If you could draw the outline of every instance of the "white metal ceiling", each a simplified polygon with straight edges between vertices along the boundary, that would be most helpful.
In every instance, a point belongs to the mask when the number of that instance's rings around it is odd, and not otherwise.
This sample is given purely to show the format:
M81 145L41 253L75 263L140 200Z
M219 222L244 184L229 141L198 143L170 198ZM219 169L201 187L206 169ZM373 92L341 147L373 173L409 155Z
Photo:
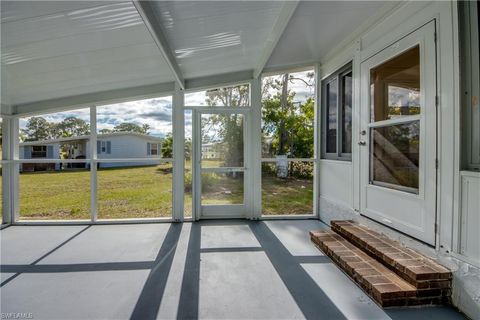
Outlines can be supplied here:
M266 68L275 68L290 65L298 65L307 62L318 62L323 60L327 54L359 27L363 25L382 7L383 3L378 1L306 1L299 4L294 15L290 21L267 64ZM393 1L389 5L396 5Z
M175 78L142 18L131 1L30 1L1 1L1 25L2 103L16 105L98 92L163 83L172 83ZM276 29L284 1L157 1L150 4L183 76L187 79L255 69L263 57L267 45ZM377 11L382 5L377 2L300 2L268 62L267 67L278 67L320 61L329 50L350 34Z
M63 2L31 2L29 7L23 2L2 2L2 37L1 46L2 54L1 63L6 72L4 81L7 86L5 90L11 104L18 104L49 99L62 96L78 95L94 91L101 91L125 87L172 81L172 76L136 9L131 2L75 2L71 4Z
M253 69L260 58L264 46L265 40L270 34L281 9L282 1L259 2L241 1L237 2L201 1L180 1L178 2L155 2L155 12L162 22L167 37L185 77L196 77L245 70Z

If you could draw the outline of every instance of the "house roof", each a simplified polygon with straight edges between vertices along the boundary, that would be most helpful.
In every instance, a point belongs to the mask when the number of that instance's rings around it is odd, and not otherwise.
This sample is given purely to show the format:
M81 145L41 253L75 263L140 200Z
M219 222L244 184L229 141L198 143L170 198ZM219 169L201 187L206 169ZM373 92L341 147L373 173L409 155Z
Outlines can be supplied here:
M81 135L83 136L70 137L54 139L46 140L34 141L30 141L19 143L20 146L43 145L68 142L88 140L91 137L88 135ZM121 136L133 136L141 138L145 140L152 141L160 143L162 138L157 137L149 135L131 132L113 132L115 133L103 134L97 134L97 139L100 140L105 138Z
M264 71L301 66L320 62L344 45L343 40L365 29L381 16L398 5L394 2L362 1L134 1L1 1L2 38L1 42L2 104L12 106L13 114L19 114L139 97L171 94L175 84L188 90L228 82L249 80Z

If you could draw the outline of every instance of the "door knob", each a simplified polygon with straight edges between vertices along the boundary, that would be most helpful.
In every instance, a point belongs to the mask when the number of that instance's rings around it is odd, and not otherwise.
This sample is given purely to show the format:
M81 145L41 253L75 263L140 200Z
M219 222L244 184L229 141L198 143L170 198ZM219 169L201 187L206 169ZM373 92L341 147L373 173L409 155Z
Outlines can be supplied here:
M366 142L365 141L362 141L358 142L358 145L363 146L367 145L366 144Z

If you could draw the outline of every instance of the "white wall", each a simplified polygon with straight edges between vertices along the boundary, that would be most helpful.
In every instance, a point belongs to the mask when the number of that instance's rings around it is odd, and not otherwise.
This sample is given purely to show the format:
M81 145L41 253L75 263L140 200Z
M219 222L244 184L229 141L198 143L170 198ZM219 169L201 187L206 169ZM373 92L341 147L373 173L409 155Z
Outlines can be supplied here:
M341 210L342 209L347 212L353 210L353 174L352 163L349 161L340 161L323 159L319 161L320 169L319 177L320 189L320 203L324 205L329 202ZM330 222L331 218L338 218L338 214L333 216L331 207L329 210L320 210L320 219L328 223Z
M461 214L460 237L460 253L478 266L480 265L480 185L480 172L463 171L461 174Z
M460 176L460 129L460 103L458 45L458 22L455 2L444 1L440 2L408 2L396 8L368 29L359 37L341 49L327 54L329 58L321 63L321 71L319 76L323 79L353 59L354 95L353 99L352 162L320 160L319 165L320 176L319 213L321 220L327 223L334 219L352 219L358 221L431 257L450 268L454 273L452 298L455 305L472 318L477 318L480 313L480 306L479 302L480 274L478 259L480 244L479 231L480 217L479 202L480 197L478 177ZM359 214L360 204L360 169L358 153L359 130L360 82L359 76L360 62L433 19L436 21L437 41L437 62L438 90L440 101L438 112L438 150L439 164L437 186L437 222L439 226L435 248L431 247L364 217ZM466 246L464 252L460 251L462 246ZM463 231L461 227L460 218L463 223Z
M131 135L120 135L116 136L99 136L98 141L111 141L111 153L98 153L97 159L124 159L133 158L138 159L143 158L152 160L137 162L117 162L101 163L100 166L104 168L109 167L137 166L146 165L153 165L159 163L160 155L147 155L147 143L161 143L157 140L149 140L142 137ZM90 142L87 142L86 151L87 149L87 158L90 158Z

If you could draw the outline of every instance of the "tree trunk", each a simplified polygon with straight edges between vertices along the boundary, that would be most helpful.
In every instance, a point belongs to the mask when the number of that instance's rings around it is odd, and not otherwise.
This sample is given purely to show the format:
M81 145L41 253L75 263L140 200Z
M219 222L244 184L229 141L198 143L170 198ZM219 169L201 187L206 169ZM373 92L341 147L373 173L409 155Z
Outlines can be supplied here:
M284 116L288 106L288 86L289 74L287 73L283 75L282 82L282 92L281 94L280 105L281 112ZM286 150L287 140L288 139L286 130L285 117L281 117L282 121L281 119L279 126L279 154L282 155L286 154Z

